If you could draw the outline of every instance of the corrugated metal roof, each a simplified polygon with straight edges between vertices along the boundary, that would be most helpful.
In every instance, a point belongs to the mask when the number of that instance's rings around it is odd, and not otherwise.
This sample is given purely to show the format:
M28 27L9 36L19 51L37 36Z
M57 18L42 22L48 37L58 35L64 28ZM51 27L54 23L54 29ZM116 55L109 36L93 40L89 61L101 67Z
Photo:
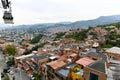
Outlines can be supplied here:
M87 67L89 67L95 70L105 73L105 62L102 60L98 60L100 61L97 61L92 64Z
M67 77L69 72L70 68L76 65L76 63L72 62L74 63L72 63L68 65L63 68L59 69L57 72L65 77Z
M35 55L33 54L27 54L29 55L24 55L17 57L14 58L16 59L20 59L30 57Z

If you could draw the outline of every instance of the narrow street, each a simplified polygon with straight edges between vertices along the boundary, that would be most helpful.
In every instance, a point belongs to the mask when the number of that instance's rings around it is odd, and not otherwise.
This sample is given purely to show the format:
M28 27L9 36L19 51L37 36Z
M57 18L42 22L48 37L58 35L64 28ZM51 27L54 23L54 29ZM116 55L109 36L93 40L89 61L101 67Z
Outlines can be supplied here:
M2 51L0 51L0 76L1 76L1 73L3 69L4 60L4 56ZM1 77L0 78L0 80L1 80Z
M30 80L30 79L24 70L20 69L18 70L17 68L17 72L13 75L15 76L15 80Z
M10 79L11 80L13 80L13 77L15 77L15 80L30 80L30 79L24 70L15 68L13 67L11 67L10 70L11 72L12 70L13 74L7 73ZM3 69L3 65L5 62L4 56L1 50L0 52L0 76L1 76L1 73ZM0 78L0 80L1 80L1 77Z
M30 79L24 70L11 67L10 71L14 72L13 73L13 74L8 73L8 75L10 78L10 80L13 80L13 77L15 77L15 80L30 80Z

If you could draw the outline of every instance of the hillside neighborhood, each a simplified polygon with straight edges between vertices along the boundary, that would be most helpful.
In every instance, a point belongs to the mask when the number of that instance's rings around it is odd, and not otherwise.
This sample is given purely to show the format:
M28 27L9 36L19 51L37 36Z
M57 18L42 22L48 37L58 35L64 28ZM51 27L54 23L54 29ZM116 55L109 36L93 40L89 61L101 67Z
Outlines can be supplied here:
M22 80L119 80L120 78L120 67L120 42L120 24L119 22L117 23L113 23L105 25L100 25L92 27L90 27L86 29L82 28L74 29L70 29L69 31L54 33L55 34L49 32L49 33L40 32L39 30L26 30L28 29L23 30L9 29L1 30L0 37L0 48L3 54L4 58L2 59L4 63L1 63L2 78L10 78L6 80L17 80L15 79Z
M0 0L0 58L0 80L120 80L120 0Z

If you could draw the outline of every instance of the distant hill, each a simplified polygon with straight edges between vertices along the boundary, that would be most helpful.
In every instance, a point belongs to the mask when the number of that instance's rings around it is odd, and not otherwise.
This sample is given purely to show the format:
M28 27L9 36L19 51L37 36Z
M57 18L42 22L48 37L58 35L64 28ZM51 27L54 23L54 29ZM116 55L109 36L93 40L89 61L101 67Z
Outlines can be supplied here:
M120 15L114 15L112 16L102 16L96 19L90 20L81 21L77 21L69 25L69 26L74 28L78 28L82 27L83 28L84 27L93 26L105 24L109 24L115 22L120 22Z
M67 21L65 22L60 22L56 24L62 24L66 25L67 24L71 24L72 22Z
M10 28L9 27L11 26L1 23L0 24L0 29Z
M21 25L13 27L14 28L41 28L48 29L52 31L54 31L54 27L56 31L57 30L59 29L59 31L62 31L64 28L66 30L80 28L86 28L90 26L102 25L103 24L108 24L116 22L120 22L120 15L113 15L111 16L102 16L96 19L88 20L79 21L73 22L67 22L69 21L66 22L52 23L39 24L29 25Z

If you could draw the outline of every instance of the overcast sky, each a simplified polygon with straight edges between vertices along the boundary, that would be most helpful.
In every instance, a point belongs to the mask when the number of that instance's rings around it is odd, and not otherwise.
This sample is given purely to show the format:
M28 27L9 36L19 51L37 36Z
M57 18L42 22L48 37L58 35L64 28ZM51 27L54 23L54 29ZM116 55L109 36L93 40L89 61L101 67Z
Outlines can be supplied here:
M12 7L14 19L14 21L16 25L21 24L27 24L44 23L57 22L70 21L75 22L73 21L82 20L93 19L98 17L101 16L111 15L120 14L120 0L11 0L12 2ZM3 23L2 18L2 11L0 11L0 23Z

